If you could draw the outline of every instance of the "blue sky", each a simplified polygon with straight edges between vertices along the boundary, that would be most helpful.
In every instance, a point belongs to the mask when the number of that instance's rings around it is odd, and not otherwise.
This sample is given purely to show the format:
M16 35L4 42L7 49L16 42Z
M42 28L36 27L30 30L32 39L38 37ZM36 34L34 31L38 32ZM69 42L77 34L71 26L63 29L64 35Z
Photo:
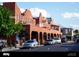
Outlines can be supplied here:
M47 10L47 13L51 15L51 16L55 18L56 23L60 24L62 26L68 27L79 28L79 3L77 2L73 3L75 2L17 2L17 4L20 8L27 9L33 8L44 9L46 12Z

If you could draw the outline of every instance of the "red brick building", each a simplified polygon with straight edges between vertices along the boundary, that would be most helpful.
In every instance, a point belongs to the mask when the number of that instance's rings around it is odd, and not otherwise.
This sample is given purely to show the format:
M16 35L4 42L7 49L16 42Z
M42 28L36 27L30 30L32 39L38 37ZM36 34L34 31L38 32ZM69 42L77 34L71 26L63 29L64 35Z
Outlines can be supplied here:
M20 22L21 23L25 26L26 34L27 32L26 39L26 40L36 38L39 43L39 44L43 44L47 38L60 37L62 33L61 33L59 25L53 24L51 24L50 20L49 22L47 18L43 17L41 13L40 12L39 17L34 18L32 15L31 11L27 9L22 13L21 12L19 8L15 2L5 2L7 3L3 3L3 6L8 9L12 11L13 13L14 20L15 24Z

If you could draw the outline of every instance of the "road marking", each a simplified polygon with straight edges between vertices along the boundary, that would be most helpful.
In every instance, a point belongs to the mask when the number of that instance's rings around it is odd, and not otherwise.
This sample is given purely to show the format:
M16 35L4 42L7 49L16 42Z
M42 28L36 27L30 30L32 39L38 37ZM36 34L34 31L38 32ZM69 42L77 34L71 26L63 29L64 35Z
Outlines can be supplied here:
M33 49L29 48L30 51Z
M50 50L50 48L47 49Z

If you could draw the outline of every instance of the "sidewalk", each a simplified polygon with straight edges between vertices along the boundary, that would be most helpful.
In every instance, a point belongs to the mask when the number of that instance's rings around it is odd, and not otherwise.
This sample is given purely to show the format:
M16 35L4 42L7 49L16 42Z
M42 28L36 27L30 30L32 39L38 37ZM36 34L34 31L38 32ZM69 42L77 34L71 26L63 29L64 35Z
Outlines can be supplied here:
M38 47L45 46L43 45L38 45Z
M74 41L67 41L67 43L74 43Z
M68 41L64 43L61 44L73 44L75 42L73 41Z
M11 51L15 50L19 50L19 48L11 47L7 47L9 48L4 48L3 47L2 52Z

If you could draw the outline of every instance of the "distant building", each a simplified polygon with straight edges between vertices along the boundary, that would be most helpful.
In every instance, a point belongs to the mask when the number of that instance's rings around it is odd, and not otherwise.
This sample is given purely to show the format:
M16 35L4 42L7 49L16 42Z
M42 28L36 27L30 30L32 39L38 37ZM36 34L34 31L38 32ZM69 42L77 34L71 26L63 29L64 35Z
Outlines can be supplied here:
M51 18L47 18L43 17L41 13L40 12L39 17L33 17L30 10L26 9L22 14L19 8L15 2L6 2L2 4L4 5L3 6L8 9L12 11L13 12L13 16L14 18L13 19L15 23L15 24L20 23L22 23L24 25L25 31L26 32L25 35L26 40L30 40L36 38L34 39L38 39L36 40L40 43L38 44L42 44L46 41L45 40L56 37L61 37L62 33L61 34L60 26L53 23L51 25Z
M67 39L67 41L70 40L72 40L73 34L73 29L71 28L61 28L62 36L63 37Z

